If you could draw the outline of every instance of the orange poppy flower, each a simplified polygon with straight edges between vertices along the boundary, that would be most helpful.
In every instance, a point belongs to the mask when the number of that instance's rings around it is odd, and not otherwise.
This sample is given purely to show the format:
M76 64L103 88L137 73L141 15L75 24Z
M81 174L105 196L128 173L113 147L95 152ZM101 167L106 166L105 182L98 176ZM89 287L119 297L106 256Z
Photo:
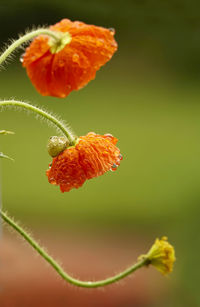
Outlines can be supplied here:
M85 136L81 136L78 140L75 146L72 146L66 149L53 159L53 161L46 173L47 176L50 183L56 185L60 185L60 190L63 192L69 191L73 188L77 188L81 187L86 180L95 177L102 175L106 172L110 170L116 170L120 163L120 160L122 160L122 156L119 149L115 146L118 140L110 134L100 135L90 132Z
M28 48L27 46L23 59L23 64L32 83L41 94L45 96L54 96L62 98L67 96L72 90L78 90L86 85L90 80L95 79L96 71L108 61L110 60L113 54L117 49L117 44L114 38L114 31L109 29L92 25L88 25L82 22L77 21L73 22L68 19L63 19L58 23L50 27L50 30L60 32L69 33L71 40L60 51L53 53L52 48L52 39L44 35L41 35L35 38Z

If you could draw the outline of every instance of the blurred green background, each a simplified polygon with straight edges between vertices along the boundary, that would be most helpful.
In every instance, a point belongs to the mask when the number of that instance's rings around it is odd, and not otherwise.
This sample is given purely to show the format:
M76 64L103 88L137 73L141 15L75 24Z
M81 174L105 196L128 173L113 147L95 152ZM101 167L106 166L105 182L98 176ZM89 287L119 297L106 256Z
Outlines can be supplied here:
M2 48L9 38L16 38L18 34L33 26L53 24L63 18L68 18L102 26L115 28L119 49L110 62L97 73L96 79L78 92L74 92L64 99L42 97L35 91L19 61L22 50L16 54L15 58L0 75L1 98L14 98L29 101L55 113L68 121L78 135L84 135L91 130L101 134L111 133L119 139L118 145L124 158L117 171L86 182L81 189L61 194L58 187L50 186L44 173L51 159L46 150L46 144L49 136L57 134L53 127L49 127L29 114L7 110L0 114L0 128L15 131L15 136L1 136L1 151L14 158L15 162L1 161L3 202L5 208L25 224L40 227L54 227L63 231L77 229L81 231L106 234L110 232L117 236L136 235L144 241L143 245L145 250L157 236L167 235L170 241L176 248L177 260L173 274L168 282L169 290L158 306L200 306L199 284L200 270L198 260L200 252L199 226L200 202L200 141L200 24L199 13L200 5L198 1L119 0L55 1L0 1L0 30Z

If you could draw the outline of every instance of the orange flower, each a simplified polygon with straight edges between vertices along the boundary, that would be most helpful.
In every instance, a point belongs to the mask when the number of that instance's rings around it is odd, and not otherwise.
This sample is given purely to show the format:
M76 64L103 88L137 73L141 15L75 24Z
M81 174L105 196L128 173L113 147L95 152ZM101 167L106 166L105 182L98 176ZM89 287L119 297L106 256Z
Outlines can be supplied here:
M69 191L73 188L77 188L81 187L86 180L95 177L102 175L106 172L110 170L116 170L122 158L120 151L115 145L118 140L110 134L100 135L90 132L85 136L81 136L78 140L75 146L72 146L66 149L53 159L53 161L46 173L47 176L50 183L56 185L60 185L60 189L62 192Z
M68 19L63 19L58 23L50 27L50 30L64 33L68 32L71 37L71 41L66 44L60 51L52 53L52 39L44 35L41 35L34 39L33 41L27 49L23 57L23 66L26 67L27 73L33 84L40 93L45 96L54 96L62 98L67 96L72 90L78 90L86 85L90 80L95 79L96 71L108 61L110 60L113 54L117 49L117 44L114 38L114 32L115 31L92 25L88 25L82 22L77 21L73 22Z

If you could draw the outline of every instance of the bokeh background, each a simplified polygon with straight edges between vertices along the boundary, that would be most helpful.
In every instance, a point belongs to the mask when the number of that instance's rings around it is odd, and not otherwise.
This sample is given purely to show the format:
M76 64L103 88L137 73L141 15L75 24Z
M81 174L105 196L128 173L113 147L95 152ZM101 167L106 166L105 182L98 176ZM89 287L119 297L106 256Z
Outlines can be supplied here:
M84 279L94 279L103 278L119 271L135 261L138 255L147 251L156 237L167 235L170 241L176 248L177 263L170 278L165 278L153 269L139 271L135 276L104 290L80 290L67 285L25 244L16 235L4 229L0 245L0 303L1 307L54 306L116 306L161 307L200 306L199 281L200 272L199 263L200 245L199 232L200 196L200 141L200 20L199 16L200 6L199 1L173 0L164 1L152 0L102 0L12 1L0 0L0 38L2 47L12 38L34 26L54 24L63 18L68 18L102 26L115 28L119 49L110 62L98 72L95 80L78 92L74 92L64 99L41 97L32 86L19 60L23 50L16 53L13 60L0 75L1 98L14 98L32 102L59 115L69 122L79 136L91 131L102 134L111 133L119 139L119 146L124 158L118 170L87 182L81 189L61 194L58 187L50 186L44 173L50 160L45 147L49 136L55 135L55 130L31 115L9 110L0 113L0 128L15 131L14 136L1 136L1 151L14 158L15 162L1 160L1 174L3 207L33 234L74 276Z

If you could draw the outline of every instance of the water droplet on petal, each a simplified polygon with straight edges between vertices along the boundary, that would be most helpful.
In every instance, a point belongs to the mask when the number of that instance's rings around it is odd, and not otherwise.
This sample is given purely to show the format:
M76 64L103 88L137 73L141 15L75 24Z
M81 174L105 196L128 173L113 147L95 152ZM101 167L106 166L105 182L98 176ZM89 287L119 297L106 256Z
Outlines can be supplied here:
M72 60L74 62L79 62L79 54L75 53L74 55L73 53Z
M111 27L111 28L108 29L112 32L113 32L114 35L115 33L115 29Z
M117 166L118 168L117 164L114 163L111 168L111 171L113 171L117 170Z
M104 134L104 136L113 138L113 135L111 134Z

